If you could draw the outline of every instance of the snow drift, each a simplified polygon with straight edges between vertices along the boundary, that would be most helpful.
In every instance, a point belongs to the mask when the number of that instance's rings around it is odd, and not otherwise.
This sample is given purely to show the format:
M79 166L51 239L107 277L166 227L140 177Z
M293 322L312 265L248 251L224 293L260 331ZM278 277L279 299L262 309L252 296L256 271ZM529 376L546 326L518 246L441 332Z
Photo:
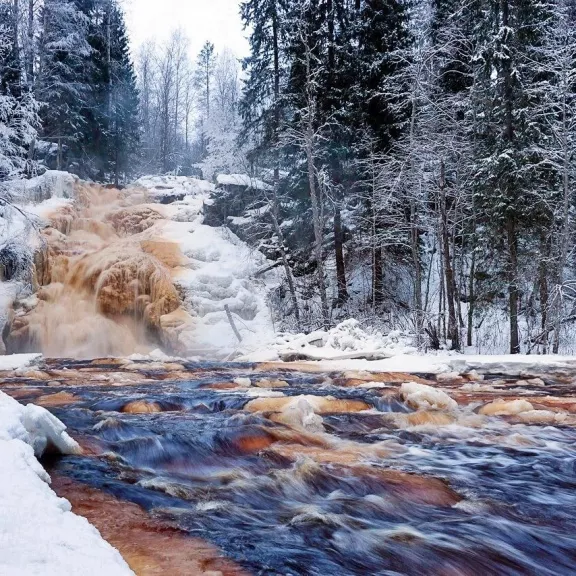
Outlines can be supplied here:
M68 500L60 498L49 488L50 478L36 458L50 450L65 454L74 454L80 452L80 447L65 431L65 425L43 408L32 404L24 406L0 391L0 491L2 495L0 507L0 574L16 576L125 576L133 574L119 553L102 538L97 530L84 519L72 513Z

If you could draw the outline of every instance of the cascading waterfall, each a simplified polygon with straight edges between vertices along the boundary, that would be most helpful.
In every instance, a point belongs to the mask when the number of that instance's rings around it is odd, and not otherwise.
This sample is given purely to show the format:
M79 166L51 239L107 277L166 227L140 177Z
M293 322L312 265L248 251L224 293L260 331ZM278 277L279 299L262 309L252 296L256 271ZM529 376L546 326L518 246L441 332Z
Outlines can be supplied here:
M43 246L37 255L34 275L37 290L33 296L19 303L6 341L9 352L37 351L52 357L88 358L148 352L159 346L170 346L169 336L161 330L161 319L180 309L180 298L171 278L171 269L183 259L177 245L146 234L147 230L164 216L145 203L145 193L136 189L128 192L79 183L75 187L76 202L59 209L49 216L49 226L42 230Z

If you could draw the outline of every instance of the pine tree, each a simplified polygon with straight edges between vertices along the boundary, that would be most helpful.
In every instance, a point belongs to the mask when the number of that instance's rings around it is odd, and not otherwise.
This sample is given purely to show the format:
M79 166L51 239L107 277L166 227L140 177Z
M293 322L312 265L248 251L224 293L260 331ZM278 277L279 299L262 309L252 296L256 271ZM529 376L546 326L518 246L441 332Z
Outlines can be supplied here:
M214 72L216 61L216 55L214 49L214 44L206 41L198 55L196 73L196 82L199 92L199 103L201 112L200 121L200 129L202 156L205 157L208 153L208 144L207 127L211 113L212 96L211 92Z
M77 0L88 25L86 36L90 51L84 62L83 69L90 91L87 103L82 109L83 126L81 139L75 151L77 161L83 160L77 168L83 175L102 180L111 178L116 181L128 171L132 159L136 157L139 142L138 111L138 96L133 65L130 59L128 42L123 15L115 0Z

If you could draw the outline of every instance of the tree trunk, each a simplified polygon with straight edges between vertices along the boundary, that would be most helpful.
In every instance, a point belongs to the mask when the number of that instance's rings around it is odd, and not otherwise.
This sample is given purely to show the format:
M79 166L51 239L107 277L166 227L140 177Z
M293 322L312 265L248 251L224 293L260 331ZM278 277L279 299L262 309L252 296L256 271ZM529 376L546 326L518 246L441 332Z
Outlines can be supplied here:
M518 316L519 291L517 285L518 271L517 236L515 223L513 219L509 218L506 224L506 228L509 260L508 265L508 281L509 303L510 339L510 354L520 354L520 349L519 337Z
M410 203L411 222L410 233L412 258L415 276L414 287L414 296L416 309L415 312L415 326L417 345L420 346L422 337L423 327L422 292L422 275L420 257L420 249L419 244L420 236L417 218L417 214L415 202L412 199Z
M306 83L306 97L307 109L303 119L304 123L303 130L304 145L307 162L308 181L312 208L314 236L315 235L314 252L317 269L318 285L321 304L322 318L325 329L329 329L329 311L324 274L323 253L322 255L324 225L322 204L323 200L316 184L316 171L314 155L315 134L314 125L314 120L316 116L316 100L311 68L312 64L311 49L306 38L304 38Z
M338 293L337 302L338 306L342 305L347 301L348 297L346 278L345 269L345 265L343 249L343 236L340 207L336 206L334 214L334 240L337 282Z
M475 292L474 290L475 286L474 279L475 275L476 247L473 246L468 287L468 314L467 337L467 346L471 347L473 344L473 322L475 307Z
M442 252L446 285L446 295L448 311L448 331L447 335L451 342L451 349L456 350L460 350L460 345L459 328L457 319L455 303L456 297L455 293L456 289L454 274L450 252L450 237L448 229L448 222L446 196L445 165L443 159L441 163L440 186L441 233L442 247Z
M27 42L28 44L26 52L26 56L27 62L26 61L27 81L28 89L32 90L34 83L34 0L28 0L28 25Z
M378 245L373 247L372 285L373 297L373 307L375 312L382 304L383 300L383 278L382 251L382 247Z
M308 175L313 217L313 223L315 239L314 249L318 280L319 293L321 301L322 318L325 329L329 329L329 310L325 284L323 258L322 254L323 238L323 225L321 215L321 202L315 180L316 178L312 145L313 141L313 131L310 119L308 120L306 150Z
M548 277L547 271L550 254L549 246L545 236L542 232L540 240L540 252L541 256L538 268L538 284L540 301L541 317L541 335L542 353L546 354L548 350L549 324L548 317L549 298Z
M274 99L274 118L273 135L272 139L274 150L273 194L274 194L272 210L273 223L275 231L278 236L282 261L285 272L295 316L298 330L301 331L301 322L299 306L292 271L288 260L283 233L278 221L279 215L279 208L278 193L280 186L280 163L278 147L278 135L280 123L280 110L279 106L280 94L280 76L279 51L278 18L275 10L272 16L273 46Z
M564 280L564 269L567 262L569 242L571 233L570 218L571 203L570 174L572 169L571 154L572 151L569 136L570 129L569 125L567 95L570 85L566 68L563 72L562 131L563 166L562 174L563 176L563 200L562 227L560 237L559 257L557 265L556 278L557 287L555 297L554 316L553 354L558 354L559 350L561 324L562 322L562 295Z

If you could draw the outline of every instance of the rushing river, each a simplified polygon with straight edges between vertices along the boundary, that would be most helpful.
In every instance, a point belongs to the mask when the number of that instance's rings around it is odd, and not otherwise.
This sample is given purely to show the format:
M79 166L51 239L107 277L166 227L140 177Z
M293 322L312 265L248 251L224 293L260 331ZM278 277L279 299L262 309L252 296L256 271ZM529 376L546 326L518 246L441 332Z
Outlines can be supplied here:
M281 370L277 367L230 364L165 364L138 362L109 362L53 361L36 371L5 380L2 389L23 401L35 401L47 406L85 447L85 456L68 456L47 464L52 472L141 506L152 518L169 521L187 536L206 540L247 573L263 575L477 575L532 574L540 576L576 573L576 433L573 420L576 407L570 378L545 378L529 382L492 375L479 382L460 378L438 383L430 375L373 377L362 374L326 374ZM413 378L440 387L459 403L456 410L417 410L399 395L399 385ZM480 407L497 398L529 400L538 413L489 416L477 414ZM178 567L170 575L187 574Z

